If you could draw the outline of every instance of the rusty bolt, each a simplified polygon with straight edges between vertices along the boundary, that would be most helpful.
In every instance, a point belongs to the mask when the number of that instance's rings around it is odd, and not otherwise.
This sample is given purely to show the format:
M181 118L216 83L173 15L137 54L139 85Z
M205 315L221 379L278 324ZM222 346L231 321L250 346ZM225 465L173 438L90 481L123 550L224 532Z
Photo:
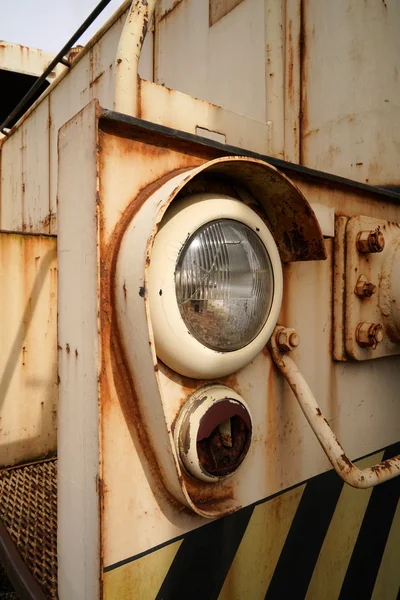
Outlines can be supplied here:
M365 276L361 275L358 280L356 285L355 292L359 297L364 298L368 298L375 294L377 290L377 286L373 283L369 282Z
M356 335L357 343L362 347L369 347L375 349L378 344L382 342L384 338L384 334L382 326L379 324L364 322L359 324L356 331Z
M280 350L285 352L290 351L299 346L300 338L298 334L295 329L289 328L282 328L279 332L277 338L277 344Z
M384 249L385 243L384 237L379 228L379 227L374 231L362 231L358 234L356 243L358 251L364 253L375 253L380 252Z
M67 59L71 64L80 53L84 46L80 45L79 45L72 47L67 54Z

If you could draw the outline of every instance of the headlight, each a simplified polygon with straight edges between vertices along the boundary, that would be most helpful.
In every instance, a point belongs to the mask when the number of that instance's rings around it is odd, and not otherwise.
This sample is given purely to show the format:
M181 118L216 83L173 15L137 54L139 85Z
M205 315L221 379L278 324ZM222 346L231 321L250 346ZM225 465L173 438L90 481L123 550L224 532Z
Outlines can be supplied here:
M261 217L243 202L221 194L204 193L192 195L174 202L166 214L154 241L147 285L152 325L157 355L169 367L184 376L204 379L219 377L235 372L253 359L267 342L277 321L282 299L282 273L280 257L273 238Z
M199 342L212 349L225 352L237 350L247 345L259 334L267 319L272 304L274 285L272 265L267 250L258 236L248 225L229 219L222 219L208 223L197 230L182 249L175 273L176 296L181 315L189 330Z

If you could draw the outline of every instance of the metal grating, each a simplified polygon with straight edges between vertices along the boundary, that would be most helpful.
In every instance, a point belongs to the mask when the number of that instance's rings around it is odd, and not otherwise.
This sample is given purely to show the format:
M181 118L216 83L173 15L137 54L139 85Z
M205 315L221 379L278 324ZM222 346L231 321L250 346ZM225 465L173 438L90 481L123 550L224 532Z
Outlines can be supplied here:
M50 598L57 598L57 461L56 459L0 471L0 517L28 568L42 588L46 596Z

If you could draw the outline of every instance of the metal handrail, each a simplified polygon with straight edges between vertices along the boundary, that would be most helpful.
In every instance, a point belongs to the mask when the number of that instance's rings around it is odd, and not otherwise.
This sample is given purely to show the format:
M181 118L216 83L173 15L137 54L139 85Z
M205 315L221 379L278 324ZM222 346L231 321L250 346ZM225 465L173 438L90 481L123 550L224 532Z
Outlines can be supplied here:
M30 108L27 105L36 92L37 92L47 77L58 63L61 63L69 67L70 63L65 59L65 55L72 47L104 9L112 0L101 0L92 12L68 41L36 81L17 105L0 126L0 132L6 135L10 132L4 131L17 115L25 108Z
M307 383L294 362L287 354L289 347L281 349L279 342L279 336L287 330L283 327L277 325L268 345L273 359L282 374L290 386L305 416L332 465L339 476L347 483L353 487L360 488L370 488L400 475L400 454L394 457L362 470L356 467L348 457L324 416Z
M156 5L159 0L133 0L119 40L115 63L114 94L114 100L113 107L115 111L134 116L138 116L138 64L145 37L153 17Z

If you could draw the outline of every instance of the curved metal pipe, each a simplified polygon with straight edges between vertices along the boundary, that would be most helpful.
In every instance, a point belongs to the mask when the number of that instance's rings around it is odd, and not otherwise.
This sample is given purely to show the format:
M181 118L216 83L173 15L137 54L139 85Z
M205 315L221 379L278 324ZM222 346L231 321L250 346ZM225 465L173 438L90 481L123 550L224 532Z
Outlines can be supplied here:
M363 470L358 469L347 456L319 407L308 385L293 360L286 354L286 350L280 350L278 336L285 331L285 327L277 326L268 345L273 359L282 374L290 386L303 412L327 456L338 475L351 486L359 488L368 488L373 487L395 477L400 475L400 455Z
M119 42L115 63L114 98L114 110L132 116L138 116L139 103L138 94L138 64L145 37L150 23L154 13L157 0L133 0Z

